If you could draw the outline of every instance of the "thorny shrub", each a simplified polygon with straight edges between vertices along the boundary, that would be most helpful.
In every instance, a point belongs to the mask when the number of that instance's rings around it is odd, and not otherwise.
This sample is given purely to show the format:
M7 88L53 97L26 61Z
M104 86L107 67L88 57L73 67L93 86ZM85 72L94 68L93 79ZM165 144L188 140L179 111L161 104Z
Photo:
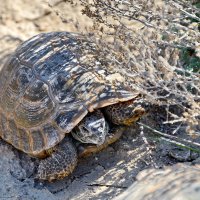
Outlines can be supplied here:
M121 74L129 85L135 90L137 90L146 95L146 99L155 105L163 106L166 108L167 116L164 123L177 125L176 127L186 126L187 132L193 135L200 134L199 128L200 118L200 21L198 1L174 0L77 0L58 1L76 6L82 6L82 14L87 16L93 20L93 27L87 28L88 38L97 44L96 52L97 54L96 58L98 62L105 66L109 66L113 71ZM191 58L195 58L195 63L187 63ZM49 1L49 5L53 8L55 1ZM76 20L76 26L81 27ZM187 67L191 64L192 67Z

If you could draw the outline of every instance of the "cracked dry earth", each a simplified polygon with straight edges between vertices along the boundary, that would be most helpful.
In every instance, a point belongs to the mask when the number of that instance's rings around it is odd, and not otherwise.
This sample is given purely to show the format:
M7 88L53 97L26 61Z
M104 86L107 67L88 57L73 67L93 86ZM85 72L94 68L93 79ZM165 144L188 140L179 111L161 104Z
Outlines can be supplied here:
M31 158L25 154L18 151L0 139L0 169L1 173L0 178L0 199L26 200L30 200L34 199L41 200L45 199L52 200L62 199L66 200L70 199L74 200L83 199L100 199L98 200L112 199L127 189L136 179L136 175L144 169L152 167L160 168L166 165L171 165L177 163L176 159L169 155L169 149L175 148L165 143L158 144L155 149L155 142L150 139L148 145L141 136L141 128L136 124L125 132L120 140L103 151L95 155L80 160L77 167L72 175L62 180L51 183L43 182L39 182L34 179L35 171L38 163L37 159ZM90 20L81 16L78 13L79 8L71 8L57 1L51 2L55 5L53 8L49 7L47 2L39 0L32 1L30 6L30 0L14 0L14 4L12 0L0 0L0 64L1 68L10 52L22 41L40 32L59 31L76 31L76 28L70 23L71 19L78 19L83 27L92 24ZM142 121L152 127L160 128L156 114L147 116ZM144 129L144 134L149 135L151 139L154 137L149 130ZM193 160L197 159L198 155L194 155ZM57 12L61 7L63 12ZM64 24L61 19L66 19Z

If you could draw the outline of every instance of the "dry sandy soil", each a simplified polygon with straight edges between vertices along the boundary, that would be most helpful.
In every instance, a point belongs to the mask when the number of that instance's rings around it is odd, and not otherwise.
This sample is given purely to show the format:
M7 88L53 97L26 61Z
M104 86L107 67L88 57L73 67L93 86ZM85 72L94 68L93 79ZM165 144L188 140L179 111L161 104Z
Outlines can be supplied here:
M75 200L82 199L111 199L121 193L135 181L137 175L141 170L152 167L161 168L166 165L171 165L177 163L177 159L173 158L169 152L177 148L168 144L163 142L160 143L154 142L160 140L151 134L151 131L144 129L144 135L150 135L149 144L145 143L141 135L141 130L139 126L135 125L125 132L123 136L120 140L103 151L90 157L80 160L78 166L72 175L62 180L51 183L43 182L37 182L34 178L37 162L38 161L16 150L11 146L2 141L0 143L0 169L1 173L0 178L0 199L18 199L22 200L43 199L53 200L60 199L71 199ZM40 32L59 31L76 31L76 27L71 23L71 19L77 19L83 31L85 26L90 26L92 22L85 17L81 16L77 7L72 9L64 4L60 4L50 7L46 1L36 0L32 1L28 0L0 0L0 48L1 67L10 51L14 48L22 41ZM158 124L159 116L149 114L142 121L154 128L162 129L163 127ZM195 154L190 160L194 160L199 156ZM180 151L185 155L189 152ZM54 4L57 2L49 2Z

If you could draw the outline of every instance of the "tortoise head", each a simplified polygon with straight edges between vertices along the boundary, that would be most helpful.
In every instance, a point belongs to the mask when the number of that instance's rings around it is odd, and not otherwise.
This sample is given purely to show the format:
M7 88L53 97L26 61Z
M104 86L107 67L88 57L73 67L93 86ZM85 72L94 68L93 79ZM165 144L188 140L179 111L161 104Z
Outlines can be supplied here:
M103 115L100 110L97 110L93 112L88 114L74 129L72 132L73 137L83 143L88 143L100 145L101 144L105 141L105 138L108 132L108 124L107 124Z
M135 122L139 120L142 116L148 112L148 110L149 104L144 102L145 101L141 98L138 98L131 100L123 102L122 102L108 106L103 109L104 111L104 113L113 124L130 126L131 125Z

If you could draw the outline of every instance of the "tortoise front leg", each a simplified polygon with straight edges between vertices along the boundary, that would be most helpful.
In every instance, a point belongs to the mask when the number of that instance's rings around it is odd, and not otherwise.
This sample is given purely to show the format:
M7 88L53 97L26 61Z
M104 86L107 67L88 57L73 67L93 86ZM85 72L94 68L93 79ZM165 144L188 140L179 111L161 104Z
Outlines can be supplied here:
M104 149L109 145L115 142L120 138L123 133L127 128L126 126L118 126L114 127L110 130L105 139L105 141L104 143L100 145L88 144L79 144L78 149L78 157L85 157L90 156L90 155L98 152Z
M38 168L37 177L38 179L51 181L57 179L61 179L67 176L72 173L77 164L77 153L76 148L73 144L71 140L69 138L65 138L63 141L54 148L46 153L50 153L49 157L46 158L42 160L41 161Z

